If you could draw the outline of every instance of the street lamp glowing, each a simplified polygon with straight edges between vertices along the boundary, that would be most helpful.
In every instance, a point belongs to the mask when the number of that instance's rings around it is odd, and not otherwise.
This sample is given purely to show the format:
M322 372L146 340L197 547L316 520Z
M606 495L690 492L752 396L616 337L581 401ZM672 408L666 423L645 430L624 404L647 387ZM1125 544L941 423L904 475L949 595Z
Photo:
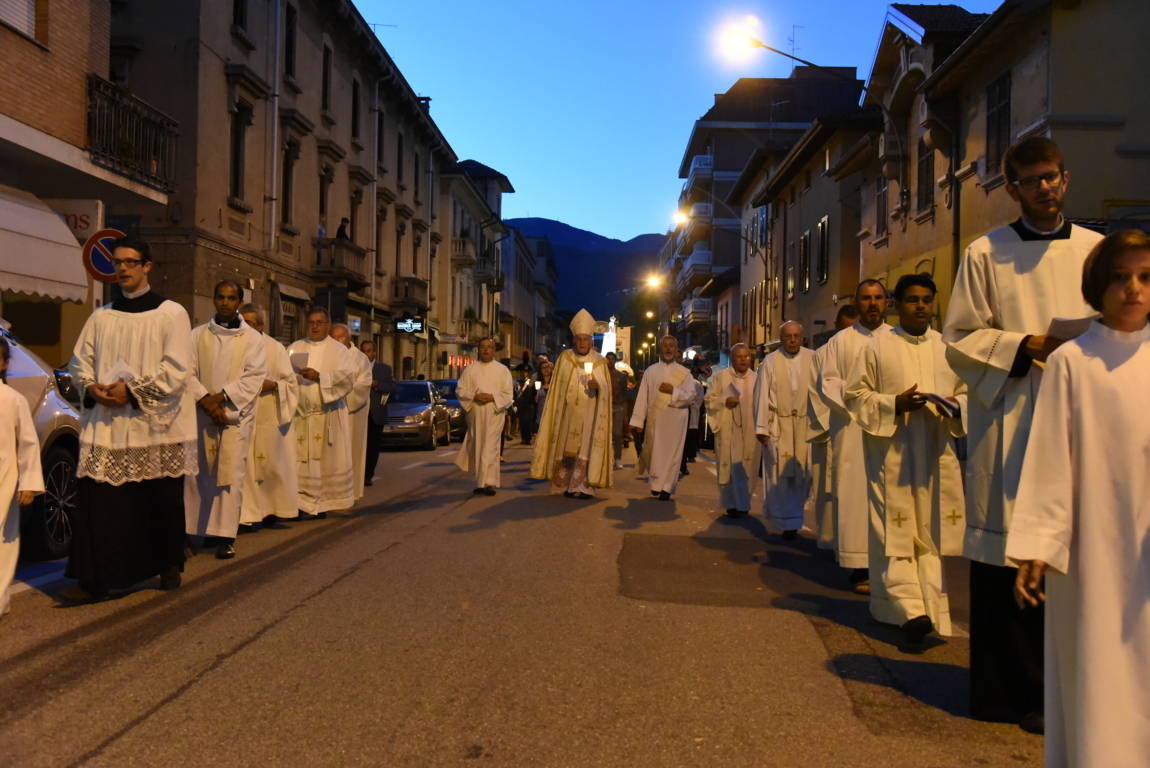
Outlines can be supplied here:
M649 345L647 344L649 343L645 342L641 345L643 349L647 349Z
M654 317L654 312L650 310L648 310L645 314L646 318L649 319L653 319Z
M655 274L651 274L646 279L646 284L648 288L657 289L661 287L662 283L662 277Z
M652 332L648 332L647 335L647 337L653 339L654 337L654 333Z
M716 48L721 57L731 63L745 63L754 55L756 47L762 47L759 39L762 35L763 26L761 21L753 15L747 15L740 18L731 20L721 26L715 37Z
M676 226L681 226L685 224L688 220L688 216L684 212L680 210L676 210L671 218Z

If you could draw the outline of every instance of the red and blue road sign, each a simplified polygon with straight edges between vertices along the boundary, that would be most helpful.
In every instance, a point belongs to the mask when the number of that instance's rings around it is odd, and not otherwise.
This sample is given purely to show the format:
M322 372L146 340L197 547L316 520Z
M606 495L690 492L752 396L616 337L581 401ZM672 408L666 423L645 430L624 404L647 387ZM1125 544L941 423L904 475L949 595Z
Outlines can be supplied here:
M125 233L117 229L107 228L98 231L89 237L83 246L82 253L83 264L88 273L97 281L105 283L116 282L117 278L115 268L112 262L112 244L115 240L125 237Z

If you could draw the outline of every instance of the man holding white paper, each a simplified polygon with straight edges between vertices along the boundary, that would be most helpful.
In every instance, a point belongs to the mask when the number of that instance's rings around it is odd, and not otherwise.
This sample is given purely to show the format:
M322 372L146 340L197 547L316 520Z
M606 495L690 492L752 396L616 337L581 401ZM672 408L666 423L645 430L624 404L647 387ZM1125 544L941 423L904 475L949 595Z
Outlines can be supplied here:
M630 425L633 431L643 433L643 449L641 464L647 471L650 494L660 500L669 500L677 485L691 408L702 400L702 388L687 368L678 363L679 351L677 338L667 335L659 341L660 361L646 368L638 391Z
M864 432L864 453L868 485L870 586L870 612L876 620L901 627L908 643L919 644L932 630L945 637L951 634L949 605L943 582L941 556L961 554L964 529L964 500L960 467L953 440L963 434L961 411L966 399L966 384L955 375L946 361L946 348L939 333L930 328L937 287L927 275L903 275L893 292L901 323L893 330L876 338L853 368L846 387L846 403Z
M714 374L706 394L707 417L715 440L715 454L721 506L729 517L744 517L749 513L751 500L751 487L760 448L755 435L754 422L754 391L755 377L750 368L751 352L746 344L738 343L730 348L731 366Z
M1007 565L1005 547L1042 370L1040 363L1066 339L1048 333L1053 318L1081 318L1094 313L1080 294L1084 260L1101 235L1069 223L1061 214L1070 179L1059 148L1049 139L1030 136L1010 148L1002 159L1007 193L1020 206L1021 218L972 242L960 264L943 331L949 365L968 383L967 527L963 552L971 561L971 714L977 719L1018 722L1027 730L1042 731L1043 615L1041 607L1022 610L1012 600L1015 570Z

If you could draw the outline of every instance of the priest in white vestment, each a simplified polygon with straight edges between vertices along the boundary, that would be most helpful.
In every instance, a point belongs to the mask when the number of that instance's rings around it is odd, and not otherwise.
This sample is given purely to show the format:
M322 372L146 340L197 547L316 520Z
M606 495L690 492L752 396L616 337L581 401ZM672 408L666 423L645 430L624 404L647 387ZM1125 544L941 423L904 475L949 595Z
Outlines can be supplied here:
M847 386L846 402L863 430L871 532L869 544L871 615L879 621L901 627L908 644L919 644L932 630L945 637L951 634L949 601L943 585L942 556L961 555L965 525L961 469L956 455L954 439L963 435L961 414L966 402L966 385L947 365L945 344L930 326L937 287L927 275L903 275L893 292L901 323L892 332L877 336L851 371Z
M153 292L147 279L153 267L147 242L125 237L113 245L113 262L122 296L94 312L87 320L76 343L69 367L82 401L76 508L73 517L73 534L66 575L79 580L79 585L59 594L71 603L105 599L111 589L126 588L159 574L161 590L180 587L185 545L184 481L198 472L195 404L187 389L193 366L190 322L184 307Z
M651 495L661 500L669 500L677 485L691 410L702 401L702 388L687 368L677 362L679 355L678 340L668 334L659 341L660 361L646 368L638 390L630 423L633 432L642 432L643 444L641 466L645 468Z
M346 400L353 388L357 373L356 365L348 349L330 336L330 319L325 309L313 307L308 316L307 338L296 341L288 348L289 358L299 375L299 400L293 426L296 441L300 519L323 518L328 511L350 509L355 501L354 465L351 456L351 427Z
M751 352L746 344L738 343L730 348L731 366L714 373L707 389L706 404L708 422L713 436L720 504L729 517L745 517L750 511L753 478L758 468L760 446L756 438L754 424L754 391L755 375L751 369Z
M241 308L241 314L247 324L261 333L265 351L266 375L256 402L254 423L241 510L241 524L262 523L263 528L283 527L277 521L295 519L298 514L298 498L296 442L292 433L292 425L298 402L298 377L292 369L286 348L280 342L264 333L266 313L262 308L249 304Z
M869 595L868 545L870 528L862 431L847 407L844 396L846 380L854 364L875 337L890 332L891 328L884 320L887 308L887 291L879 280L866 279L857 286L853 302L859 313L859 321L835 334L822 348L823 360L816 395L827 408L831 492L833 497L836 558L840 567L850 569L849 580L854 592Z
M1045 689L1045 763L1048 768L1136 768L1150 761L1150 560L1150 412L1145 397L1150 374L1150 236L1129 230L1110 234L1091 258L1082 287L1092 306L1103 314L1084 334L1058 348L1048 357L1038 397L1006 550L1007 560L1020 566L1015 590L1019 602L1029 610L1040 603L1045 573L1046 624Z
M950 365L969 384L965 554L971 561L971 714L977 719L1018 722L1027 730L1042 731L1042 609L1019 611L1010 596L1016 572L1006 564L1005 547L1042 372L1041 361L1064 340L1050 331L1054 318L1077 319L1093 314L1080 292L1084 259L1102 236L1066 221L1061 212L1069 181L1058 146L1044 137L1028 137L1010 149L1004 159L1008 192L1021 208L1021 218L970 243L960 263L943 330Z
M595 319L582 308L571 320L572 348L563 351L554 366L534 445L530 477L550 480L554 492L561 492L569 498L587 499L594 496L593 488L609 488L612 482L611 375L606 359L594 350Z
M256 402L266 376L265 347L260 334L242 321L238 311L243 299L243 290L235 281L225 280L215 286L213 299L216 311L211 321L192 330L193 375L188 384L189 395L197 404L198 459L199 471L194 481L185 482L185 513L189 535L218 537L216 558L227 559L235 557L235 538L239 529L243 494Z
M785 538L794 538L802 526L811 488L810 445L807 440L808 426L807 412L810 389L810 367L814 352L802 346L803 326L795 321L788 321L780 327L781 347L767 356L758 370L755 386L755 430L758 441L764 445L762 463L764 480L763 509L767 521L783 532Z
M828 353L828 345L825 343L815 351L810 370L810 392L808 400L808 440L811 444L812 490L813 521L818 549L833 551L836 547L836 539L834 519L834 501L832 481L833 465L830 437L831 416L830 409L819 391L819 384ZM859 313L854 304L845 304L837 311L835 323L836 334L858 321Z
M19 560L21 506L29 506L45 490L40 458L40 444L26 397L6 384L6 373L11 353L8 341L0 335L0 618L9 610L9 589Z
M495 341L487 337L478 344L478 360L468 365L461 374L457 384L456 393L461 407L467 414L468 429L456 460L456 465L465 472L473 472L476 480L474 493L492 495L500 485L500 457L501 439L508 412L514 401L515 386L509 367L495 360Z
M373 376L372 361L352 341L350 330L346 324L334 323L329 334L337 341L347 347L355 365L356 373L352 389L347 396L348 415L351 426L351 455L353 460L355 491L354 497L357 501L364 495L365 481L365 470L370 411L369 407L372 389Z

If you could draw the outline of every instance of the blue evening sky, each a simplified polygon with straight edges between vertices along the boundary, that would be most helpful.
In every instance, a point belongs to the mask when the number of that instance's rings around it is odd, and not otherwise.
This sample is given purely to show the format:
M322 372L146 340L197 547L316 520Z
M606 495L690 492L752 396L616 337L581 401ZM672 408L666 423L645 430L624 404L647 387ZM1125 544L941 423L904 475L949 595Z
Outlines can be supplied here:
M668 229L681 184L676 175L693 122L739 77L787 77L793 62L763 49L743 64L733 65L716 55L713 37L724 21L752 14L762 22L760 40L788 52L794 24L797 56L828 66L856 66L864 80L869 72L888 3L877 0L776 0L770 3L693 0L491 0L422 0L418 3L354 0L364 18L377 26L378 35L418 95L431 96L433 117L461 159L473 158L507 174L517 192L504 198L504 217L545 216L619 240ZM966 0L959 5L972 12L993 12L998 0Z

